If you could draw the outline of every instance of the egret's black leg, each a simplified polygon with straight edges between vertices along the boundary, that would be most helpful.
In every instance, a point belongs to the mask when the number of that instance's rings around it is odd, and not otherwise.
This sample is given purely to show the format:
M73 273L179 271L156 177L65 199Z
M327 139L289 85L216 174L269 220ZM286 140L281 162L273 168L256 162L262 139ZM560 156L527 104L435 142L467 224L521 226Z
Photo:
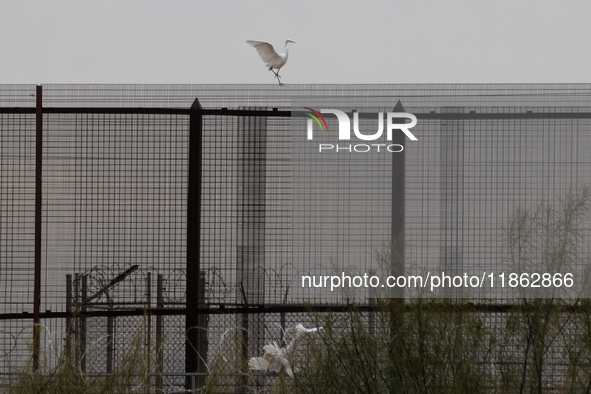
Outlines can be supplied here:
M282 84L280 80L281 78L279 74L279 72L275 72L272 68L271 70L275 75L275 76L278 80L279 86L283 86L285 84Z

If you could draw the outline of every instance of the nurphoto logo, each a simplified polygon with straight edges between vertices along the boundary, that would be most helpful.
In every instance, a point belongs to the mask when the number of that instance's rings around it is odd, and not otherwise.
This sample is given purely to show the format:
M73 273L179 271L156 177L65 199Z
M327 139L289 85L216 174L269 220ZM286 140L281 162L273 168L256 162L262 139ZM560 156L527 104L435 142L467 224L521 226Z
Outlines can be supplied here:
M335 109L322 109L318 111L308 107L303 108L308 111L304 113L310 117L307 123L307 140L313 140L314 134L314 120L318 125L322 133L329 130L326 120L322 114L331 114L336 115L338 122L338 141L351 141L351 121L349 115L343 111ZM402 152L404 148L401 144L394 144L380 143L345 145L323 143L319 145L319 152L332 152L363 153L372 151L393 153ZM400 130L412 141L419 140L408 130L417 124L417 118L413 114L404 112L387 112L385 117L386 119L386 141L392 141L393 130ZM359 124L359 112L353 112L353 131L354 135L358 140L365 141L376 141L383 135L384 129L384 112L377 113L378 123L378 128L376 132L372 134L365 134L360 131ZM407 118L410 122L406 123Z

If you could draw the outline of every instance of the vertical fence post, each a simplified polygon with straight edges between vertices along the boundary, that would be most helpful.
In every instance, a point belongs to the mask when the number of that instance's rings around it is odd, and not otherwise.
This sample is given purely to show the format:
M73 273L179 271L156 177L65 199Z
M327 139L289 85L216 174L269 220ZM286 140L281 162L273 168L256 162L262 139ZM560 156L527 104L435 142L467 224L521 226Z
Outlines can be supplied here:
M400 131L392 134L392 144L398 144L403 147L403 151L391 155L392 159L391 184L391 233L390 256L390 271L389 275L397 277L403 275L405 271L404 233L405 211L405 134ZM402 307L404 304L404 288L392 288L390 304L390 322L391 330L397 330L401 327L403 319ZM394 112L406 112L402 104L399 100L392 111ZM405 119L394 119L392 123L405 123Z
M449 272L454 276L461 275L464 271L463 265L464 217L464 121L449 119L440 121L440 139L446 143L440 143L440 161L439 170L441 187L440 192L441 197L440 208L440 226L442 230L440 240L440 261L442 271ZM441 108L441 112L447 114L456 114L464 112L464 107L449 106ZM457 302L462 296L462 288L451 288L449 296Z
M199 358L198 372L203 373L207 371L205 363L205 360L207 360L208 344L207 332L209 315L202 313L198 315L197 338L198 338L197 347ZM201 270L199 278L199 302L200 300L199 308L206 308L205 298L206 282L206 272ZM205 383L205 378L200 375L197 379L197 387L202 387Z
M36 89L36 142L35 149L36 153L35 176L36 180L35 185L35 225L34 256L34 291L33 302L34 306L33 353L33 369L38 371L39 365L40 339L40 314L41 292L41 236L42 228L41 224L42 216L42 161L43 131L42 124L43 120L42 109L42 86L38 85Z
M237 136L238 148L238 185L237 206L239 219L237 241L236 277L240 285L238 296L245 306L260 305L265 303L266 266L265 261L266 204L267 156L267 122L265 116L248 117L244 116L239 119ZM243 361L242 370L246 375L249 371L248 366L249 355L259 351L263 347L265 331L264 314L243 314L243 326L242 339ZM246 390L248 379L245 374L244 381L244 390Z
M368 331L370 336L373 337L375 336L376 326L376 316L374 310L370 310L368 314ZM375 307L376 303L376 293L375 288L370 286L368 290L368 304ZM370 270L368 274L371 277L376 275L376 271Z
M392 181L391 190L391 229L392 247L398 246L400 239L404 235L405 207L405 152L403 148L401 152L391 155L392 159L392 172L391 177ZM404 251L399 251L391 249L391 260L390 275L397 276L403 275L405 270L404 263ZM392 134L392 143L405 147L405 134L401 132L397 132ZM400 288L396 288L395 292L391 295L395 298L404 298L404 291ZM399 100L393 111L396 112L406 112ZM392 123L405 123L404 119L394 119Z
M107 318L107 341L106 358L107 356L106 365L106 372L110 373L114 370L112 369L113 365L113 361L114 341L114 317L110 315ZM113 300L108 296L108 311L111 312L113 311Z
M78 367L81 361L79 347L80 349L80 340L81 320L78 316L74 321L75 330L74 331L74 346L75 366ZM81 298L80 293L80 276L77 272L74 275L74 295L77 305L77 317L80 311L80 302Z
M67 273L66 278L66 310L68 314L66 318L66 336L65 349L66 361L69 365L71 362L71 351L72 321L71 317L72 311L72 275Z
M286 324L286 316L285 312L281 312L280 314L280 318L281 336L281 345L282 347L286 346L285 336Z
M86 304L88 296L87 293L87 275L81 275L81 293L82 303L81 312L83 315L80 319L80 368L83 373L87 372L86 371L86 317L84 317L86 310L87 305Z
M201 304L200 295L200 243L201 209L202 167L202 115L198 113L191 113L189 123L188 191L187 205L186 274L186 337L185 350L186 354L185 365L185 372L190 373L206 371L204 360L200 359L197 351L199 339L199 323L198 310ZM191 107L192 110L198 110L202 108L199 102L196 98ZM191 388L191 380L188 376L185 381L185 388Z
M242 313L241 316L242 344L241 342L242 357L240 359L241 364L239 369L244 373L242 380L242 386L238 393L246 393L248 385L248 378L247 374L249 370L248 368L249 352L249 315L246 313Z
M156 318L156 369L157 373L156 378L156 392L161 394L163 382L162 379L163 368L162 333L162 315L158 314ZM161 311L164 307L163 294L163 275L158 273L157 278L157 309Z
M149 355L147 361L148 367L148 371L151 371L151 338L151 327L152 317L150 313L147 316L146 328L147 326L146 333L146 347L148 355ZM151 272L147 272L146 281L146 307L148 311L151 307ZM149 392L149 388L151 385L151 375L148 375L148 384L145 390L146 393Z

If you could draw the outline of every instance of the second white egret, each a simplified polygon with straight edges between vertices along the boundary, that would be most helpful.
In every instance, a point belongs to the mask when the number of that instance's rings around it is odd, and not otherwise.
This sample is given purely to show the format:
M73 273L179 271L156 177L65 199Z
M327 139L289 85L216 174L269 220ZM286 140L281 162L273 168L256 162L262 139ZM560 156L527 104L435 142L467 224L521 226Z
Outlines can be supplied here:
M307 336L318 331L320 328L305 328L302 324L298 324L295 328L296 332L291 342L285 347L280 347L274 342L263 347L264 353L264 357L253 357L249 360L248 365L251 370L280 372L282 369L286 371L288 375L292 378L295 376L290 361L299 342Z

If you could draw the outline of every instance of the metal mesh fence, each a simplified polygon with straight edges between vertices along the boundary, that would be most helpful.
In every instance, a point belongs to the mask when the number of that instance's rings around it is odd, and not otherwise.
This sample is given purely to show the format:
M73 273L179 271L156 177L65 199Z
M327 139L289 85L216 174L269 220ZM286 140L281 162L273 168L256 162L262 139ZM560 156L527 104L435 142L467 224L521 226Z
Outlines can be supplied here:
M103 281L109 281L130 266L137 264L144 272L167 273L184 269L186 218L187 117L105 114L58 114L48 116L44 125L44 214L43 303L41 309L64 310L64 279L66 274L90 272L101 273ZM124 301L134 302L138 294L128 293ZM130 285L128 280L120 285L125 287Z
M0 158L1 162L0 171L1 180L0 185L1 205L0 228L0 262L2 269L0 276L2 304L2 310L8 312L20 312L24 307L29 308L32 304L32 283L31 274L33 270L34 224L35 198L35 117L28 115L2 114L0 120Z
M590 85L300 85L281 88L271 85L49 85L43 87L43 170L40 309L44 328L40 343L46 369L56 366L65 352L89 374L107 373L122 363L136 344L149 353L147 370L162 377L151 376L150 384L180 391L186 384L185 376L165 375L186 371L187 289L199 287L204 296L198 308L208 308L206 354L201 354L208 369L223 361L229 391L245 385L245 358L262 355L263 346L272 341L283 344L299 323L315 328L326 315L289 312L288 307L364 304L381 295L366 287L332 290L327 286L302 288L302 275L317 277L340 273L343 264L351 275L373 272L383 278L389 273L379 263L380 249L392 239L393 194L392 160L388 155L360 157L353 154L320 158L316 151L306 150L305 118L273 116L273 112L300 111L303 106L328 106L368 112L391 111L399 100L407 112L420 115L414 130L420 141L405 143L404 198L405 269L407 274L442 271L452 274L510 271L504 227L518 207L534 207L542 201L558 210L568 191L591 184L591 118ZM4 86L0 88L0 338L0 371L9 372L29 362L31 353L35 247L35 90L33 86ZM203 108L218 112L201 116L200 240L187 239L191 112L196 97ZM489 369L495 371L504 359L518 364L525 357L522 338L508 329L512 314L491 312L478 315L504 346L496 348ZM546 348L544 388L558 387L566 375L567 340L584 323L567 314L559 335ZM576 222L581 235L570 255L576 277L584 277L589 249L588 216ZM449 297L470 297L477 305L513 303L520 295L517 291L448 292ZM187 250L198 242L200 269L205 276L205 287L187 280ZM283 313L213 314L228 307L252 308L272 305L286 307ZM364 313L365 324L376 332L391 334L370 312ZM272 385L277 377L267 373L247 385ZM111 281L137 264L137 270L112 286ZM156 310L175 309L176 315L151 315ZM248 117L224 114L229 109L249 112ZM374 127L374 119L360 121L364 131ZM76 311L101 314L65 318ZM327 117L329 130L337 130L336 119ZM406 290L405 296L414 297L420 290ZM346 313L339 316L346 333Z

